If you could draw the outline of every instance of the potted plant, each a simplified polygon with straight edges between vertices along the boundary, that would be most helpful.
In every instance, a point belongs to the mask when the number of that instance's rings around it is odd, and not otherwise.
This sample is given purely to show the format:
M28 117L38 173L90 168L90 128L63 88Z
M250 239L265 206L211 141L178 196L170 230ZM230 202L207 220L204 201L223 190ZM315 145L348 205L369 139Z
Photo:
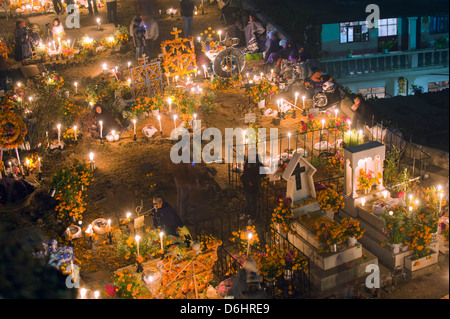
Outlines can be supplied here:
M411 220L408 215L406 208L402 206L399 206L390 211L385 210L380 216L384 223L384 227L382 231L386 238L382 245L389 244L392 248L394 254L398 254L401 250L401 248L405 241L408 233L411 226Z
M253 86L250 86L246 88L246 92L249 97L256 103L257 103L259 108L264 108L265 104L265 100L270 97L270 96L278 93L278 87L274 85L272 85L265 80L261 80L260 82Z
M318 191L317 194L317 198L320 206L322 210L327 211L332 211L332 213L337 213L338 211L344 207L343 196L338 194L337 192L330 188L326 188L325 190Z
M389 50L393 47L394 47L397 42L395 40L391 40L389 41L381 42L379 45L379 46L384 54L387 54Z
M341 225L345 228L344 232L344 236L348 238L347 242L350 247L352 247L356 245L357 244L357 240L361 238L365 231L364 229L361 229L359 221L355 219L351 218L347 219L348 218L343 218L341 221Z

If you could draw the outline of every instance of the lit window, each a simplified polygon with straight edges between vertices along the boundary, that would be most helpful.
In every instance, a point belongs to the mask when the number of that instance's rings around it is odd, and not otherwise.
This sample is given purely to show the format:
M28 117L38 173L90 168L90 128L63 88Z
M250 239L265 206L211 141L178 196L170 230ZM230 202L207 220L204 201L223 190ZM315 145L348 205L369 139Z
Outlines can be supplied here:
M369 40L369 33L366 21L359 21L355 22L340 23L340 43L365 42Z
M393 19L380 19L378 22L378 36L380 37L393 36L397 35L397 19L395 18Z

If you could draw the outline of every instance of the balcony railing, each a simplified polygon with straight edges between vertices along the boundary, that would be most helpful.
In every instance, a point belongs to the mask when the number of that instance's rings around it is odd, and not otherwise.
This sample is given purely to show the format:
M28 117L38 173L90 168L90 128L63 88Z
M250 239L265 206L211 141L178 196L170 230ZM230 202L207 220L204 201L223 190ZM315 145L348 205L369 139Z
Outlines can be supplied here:
M386 54L356 55L351 58L342 58L326 59L320 60L320 69L335 78L340 78L364 75L369 75L378 72L391 72L397 70L401 70L423 68L447 67L449 63L449 48L436 50L432 49L409 51L390 52Z

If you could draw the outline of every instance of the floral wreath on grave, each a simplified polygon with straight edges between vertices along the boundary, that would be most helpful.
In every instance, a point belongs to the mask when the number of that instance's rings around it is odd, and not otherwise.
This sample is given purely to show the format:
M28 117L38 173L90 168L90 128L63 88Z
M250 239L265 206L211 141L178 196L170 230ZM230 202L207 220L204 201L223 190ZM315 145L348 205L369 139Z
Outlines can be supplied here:
M26 125L22 119L19 115L11 111L7 110L0 113L0 147L7 149L12 149L17 147L23 144L25 136L27 133L27 129Z

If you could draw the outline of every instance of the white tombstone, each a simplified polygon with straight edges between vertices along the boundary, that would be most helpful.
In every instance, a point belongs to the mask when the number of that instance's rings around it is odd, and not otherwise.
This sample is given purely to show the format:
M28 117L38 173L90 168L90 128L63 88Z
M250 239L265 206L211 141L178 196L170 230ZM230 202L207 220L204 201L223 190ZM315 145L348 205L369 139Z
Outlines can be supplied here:
M358 216L356 206L361 204L361 198L372 199L376 196L375 191L366 195L361 191L357 192L358 188L358 179L360 175L360 169L361 169L367 172L372 171L375 177L379 171L383 176L383 165L385 158L385 145L377 141L373 141L367 143L344 149L344 198L346 211L354 217ZM384 189L382 177L377 187L377 193L383 191Z
M294 153L287 166L282 176L287 182L287 187L286 196L292 199L292 203L293 205L303 200L310 198L316 198L316 194L314 185L313 174L317 171L315 167L310 164L306 159L302 157L300 153Z

